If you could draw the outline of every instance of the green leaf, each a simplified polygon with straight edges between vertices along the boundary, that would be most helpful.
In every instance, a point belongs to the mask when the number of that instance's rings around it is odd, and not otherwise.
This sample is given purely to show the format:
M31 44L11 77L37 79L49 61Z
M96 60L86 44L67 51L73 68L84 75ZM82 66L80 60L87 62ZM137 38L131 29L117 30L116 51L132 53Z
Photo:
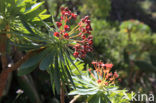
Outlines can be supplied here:
M55 54L56 51L55 50L51 52L45 57L44 57L39 66L40 70L46 70L50 67L48 66L53 63L53 61Z
M88 103L111 103L109 99L106 95L101 92L102 93L98 92L97 94L89 96L88 101L87 99Z
M54 78L53 74L54 76L52 65L51 68L48 69L48 72L50 76L50 81L52 89L53 94L55 95L55 85L54 80L53 76Z
M39 53L37 54L36 54L30 58L19 67L19 73L17 74L22 75L27 74L33 71L38 65L41 59L49 52L49 48L45 49Z
M27 8L24 14L27 14L39 8L44 2L40 2L38 3L37 3L33 5L29 8Z
M77 60L74 62L78 69L78 70L75 68L75 66L72 65L70 65L70 67L72 69L72 73L76 75L81 75L82 73L86 73L83 70L84 69L84 65L86 65L83 63L81 61ZM78 71L79 70L79 71Z
M55 27L58 32L59 30L57 26L53 16L52 17L52 21L54 25L54 27Z
M67 95L91 95L95 94L100 90L96 87L92 88L87 88L89 89L85 88L83 89L77 88L75 88L77 89L72 91Z
M70 73L67 67L65 66L66 71L68 76L70 80L70 81L74 87L75 89L75 85L72 78Z
M33 65L32 67L24 68L20 68L18 71L18 76L20 76L25 75L30 73L37 68L38 65Z
M44 52L42 51L41 53L37 54L36 54L30 58L19 67L22 68L28 68L33 66L40 62L41 58L43 58L44 55L46 55L45 52L48 52L44 50Z
M67 58L64 58L64 56L63 49L60 50L60 56L59 54L60 58L60 60L61 66L63 64L65 66L62 66L61 67L63 71L61 72L64 72L65 77L67 72L67 75L70 81L74 87L75 89L75 86L73 80L71 76L71 72L68 71L70 70L66 67L69 65L66 65L65 59ZM68 79L65 79L67 82L68 84Z
M55 68L53 68L54 73L53 77L54 75L53 79L54 77L55 86L57 94L60 94L60 75L58 63L58 59L59 58L55 57Z
M50 17L52 15L39 15L40 18L36 17L31 21L38 21L46 19Z
M20 66L21 69L26 68L32 67L33 66L37 64L37 62L38 64L41 58L39 54L37 54L35 55L30 58Z
M27 22L25 22L22 18L21 21L24 27L31 33L35 35L35 34Z
M70 54L68 50L66 50L66 56L72 65L76 68L79 73L80 73L79 69L77 67L74 63L72 59L71 58L72 55Z

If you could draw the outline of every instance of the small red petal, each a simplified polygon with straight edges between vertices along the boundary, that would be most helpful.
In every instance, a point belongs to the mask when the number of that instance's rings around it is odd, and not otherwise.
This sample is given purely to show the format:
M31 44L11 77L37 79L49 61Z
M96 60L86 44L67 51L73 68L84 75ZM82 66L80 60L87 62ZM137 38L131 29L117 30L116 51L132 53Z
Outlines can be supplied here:
M65 32L64 37L68 39L69 38L69 34L67 32L66 34Z
M71 13L73 14L71 14L73 19L76 19L77 18L77 14Z
M102 83L101 82L100 78L99 80L97 80L98 83Z
M64 29L67 31L71 30L69 29L71 28L67 25L64 25Z
M113 66L113 64L105 64L106 68L112 68Z
M117 78L118 78L119 74L118 76L117 72L114 72L114 77Z
M62 26L62 23L58 22L56 22L56 24L58 28Z
M88 69L89 72L93 71L91 70L93 69Z
M54 36L59 37L59 33L58 32L54 32Z
M72 54L77 58L78 57L79 53L76 51Z

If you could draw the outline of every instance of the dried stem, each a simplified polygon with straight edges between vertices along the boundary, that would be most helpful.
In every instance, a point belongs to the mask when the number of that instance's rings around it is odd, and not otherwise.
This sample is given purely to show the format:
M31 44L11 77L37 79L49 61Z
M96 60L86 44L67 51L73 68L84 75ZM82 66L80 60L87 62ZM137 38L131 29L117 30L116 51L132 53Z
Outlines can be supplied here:
M2 69L2 74L3 72L7 67L7 58L6 54L7 40L8 40L7 35L8 34L4 33L0 35L0 51L1 55ZM0 85L2 85L2 87L0 87L0 96L0 98L3 92L1 92L1 89L2 91L5 87L4 83L5 85L6 83L6 79L7 81L8 74L4 74L0 75L0 77L1 80L0 81L2 81L3 83L0 82ZM10 29L8 25L6 25L5 30L6 32L10 30Z
M74 98L68 103L73 103L82 95L78 95L74 96Z
M5 34L1 34L0 37L0 51L2 55L1 56L2 65L2 69L5 69L7 66L7 60L6 53L7 41L8 37L7 39L7 34L3 33ZM8 30L8 33L10 29L8 25L6 25L5 29L6 33Z

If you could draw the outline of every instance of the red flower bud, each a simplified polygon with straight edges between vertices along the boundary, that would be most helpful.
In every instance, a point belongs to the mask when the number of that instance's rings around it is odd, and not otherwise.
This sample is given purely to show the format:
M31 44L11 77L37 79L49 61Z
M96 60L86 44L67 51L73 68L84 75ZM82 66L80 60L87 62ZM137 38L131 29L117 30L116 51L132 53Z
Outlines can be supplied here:
M68 25L64 25L64 29L67 31L71 30L70 29Z
M66 7L66 8L63 9L66 11L70 10Z
M89 31L87 31L87 34L91 34L91 32Z
M59 37L59 33L58 32L54 32L54 36Z
M64 14L67 12L63 11L61 13L62 15L66 15Z
M85 58L86 54L81 54L81 58Z
M117 72L114 72L114 77L117 78L118 78L118 76Z
M101 82L100 78L99 80L97 80L98 83L102 83Z
M89 40L92 40L93 38L92 34L91 36L90 34L88 37Z
M108 82L105 82L105 85L108 85Z
M112 73L112 72L107 75L111 76L114 75Z
M83 54L86 54L85 50L81 50L82 55Z
M73 19L76 19L77 18L77 14L71 13L73 14L71 14Z
M122 81L120 77L118 80L120 83Z
M84 23L85 21L84 17L83 19L80 20Z
M89 26L91 21L89 20L88 20L86 22Z
M72 54L77 58L78 57L79 53L76 51Z
M82 32L86 32L86 29L84 28L83 27Z
M105 64L106 68L112 68L113 66L113 64Z
M87 38L85 37L87 36L83 35L81 37L83 40Z
M87 30L91 31L92 29L90 25L86 25L86 30Z
M63 7L61 7L61 11L62 11L66 8Z
M56 22L56 24L58 28L62 26L62 23L58 22Z
M93 65L97 64L97 62L93 61L92 63Z
M64 19L62 15L61 17L61 21Z
M89 18L89 16L85 16L85 20L88 20Z
M80 44L77 44L73 47L77 50L78 49L80 49L81 45Z
M89 72L93 71L91 70L93 69L88 69Z
M66 34L65 32L64 37L68 39L69 38L69 34L67 32Z
M91 41L90 39L88 42L89 45L92 45L93 43L92 39Z

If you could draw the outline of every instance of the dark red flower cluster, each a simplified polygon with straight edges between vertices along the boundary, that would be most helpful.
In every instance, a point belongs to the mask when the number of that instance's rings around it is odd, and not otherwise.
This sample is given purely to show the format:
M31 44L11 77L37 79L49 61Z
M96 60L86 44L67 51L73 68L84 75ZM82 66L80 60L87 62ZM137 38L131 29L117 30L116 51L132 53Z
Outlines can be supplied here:
M88 70L93 78L96 79L97 83L99 83L103 85L105 85L114 84L116 79L117 77L118 79L118 75L117 72L112 73L111 71L110 73L111 67L112 69L113 64L104 64L104 63L100 61L100 62L93 61L92 64L93 64L95 69L98 76L98 78L95 78L94 74L90 71L93 71L90 69Z
M74 45L73 49L74 47L75 51L73 55L76 57L83 58L85 57L87 52L91 52L92 50L93 39L92 41L93 37L94 36L90 35L86 38L85 34L84 37L82 35L82 41L80 41L75 45Z
M81 20L83 22L80 22L79 26L80 24L80 29L81 29L83 33L91 34L92 29L90 23L92 22L89 20L89 16L84 16L86 17ZM86 24L85 27L83 26L84 22Z
M93 40L93 36L91 34L92 29L91 26L89 18L89 16L86 16L80 20L80 21L74 28L70 28L70 26L68 24L72 18L73 19L76 20L77 16L77 14L73 13L67 8L61 7L61 19L58 23L57 21L56 24L59 30L58 32L54 32L54 36L58 37L60 39L66 39L70 41L75 43L75 45L69 45L72 46L74 48L75 52L72 54L77 58L84 58L86 56L87 52L91 52L92 50Z

